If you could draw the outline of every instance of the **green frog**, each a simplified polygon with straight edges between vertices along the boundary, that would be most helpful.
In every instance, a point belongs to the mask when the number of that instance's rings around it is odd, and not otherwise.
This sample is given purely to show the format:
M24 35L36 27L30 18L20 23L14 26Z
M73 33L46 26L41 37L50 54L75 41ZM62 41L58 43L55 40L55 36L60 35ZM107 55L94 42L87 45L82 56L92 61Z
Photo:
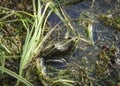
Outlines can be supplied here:
M75 38L69 38L56 43L52 43L54 44L48 45L43 51L42 49L41 56L42 57L44 57L45 59L56 58L54 57L58 58L57 57L62 55L63 56L67 54L69 54L69 52L71 52L75 47L76 41L77 43L78 38L77 37Z

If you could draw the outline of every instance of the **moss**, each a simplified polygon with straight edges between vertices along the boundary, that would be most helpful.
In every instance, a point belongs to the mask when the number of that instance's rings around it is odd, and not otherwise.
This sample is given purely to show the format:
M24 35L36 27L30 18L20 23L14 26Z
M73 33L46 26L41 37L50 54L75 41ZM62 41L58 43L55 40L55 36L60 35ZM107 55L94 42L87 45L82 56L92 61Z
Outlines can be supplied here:
M102 21L105 25L112 27L118 30L119 32L120 30L120 16L114 17L103 14L102 14L98 16L98 20ZM111 15L112 15L112 14L111 13Z

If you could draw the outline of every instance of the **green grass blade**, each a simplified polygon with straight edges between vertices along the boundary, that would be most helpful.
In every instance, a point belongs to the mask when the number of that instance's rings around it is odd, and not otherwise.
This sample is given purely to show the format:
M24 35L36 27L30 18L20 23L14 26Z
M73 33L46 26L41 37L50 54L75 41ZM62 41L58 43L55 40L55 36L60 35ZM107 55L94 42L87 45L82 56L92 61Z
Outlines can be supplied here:
M91 22L90 25L89 23L87 30L88 28L88 35L90 39L90 41L94 46L93 34L93 27Z
M6 74L10 75L19 80L28 86L33 86L30 82L19 75L14 72L13 72L10 70L6 68L4 68L1 66L0 65L0 70L3 72L8 73Z

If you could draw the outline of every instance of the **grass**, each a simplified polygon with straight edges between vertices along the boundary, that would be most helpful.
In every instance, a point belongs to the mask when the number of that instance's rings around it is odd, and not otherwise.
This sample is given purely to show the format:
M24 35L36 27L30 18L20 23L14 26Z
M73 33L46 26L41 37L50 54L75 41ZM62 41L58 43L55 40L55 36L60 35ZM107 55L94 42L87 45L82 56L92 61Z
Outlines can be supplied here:
M4 68L5 60L5 58L1 58L1 64L2 66L0 68L1 71L6 73L18 79L17 83L15 84L18 85L19 85L20 80L22 82L23 82L29 86L32 86L32 84L28 81L23 78L24 77L24 73L23 71L27 64L29 64L32 60L38 56L40 52L43 47L43 44L53 31L56 27L54 27L49 33L48 32L46 36L43 35L45 28L46 22L48 18L52 12L52 11L56 13L61 19L62 21L66 21L64 19L59 12L57 8L55 8L54 3L50 1L50 2L45 3L45 5L42 5L41 2L40 0L36 1L41 3L36 4L34 0L32 1L33 3L33 14L22 11L15 11L7 8L1 7L2 8L7 12L3 12L3 14L8 14L6 15L0 19L1 23L2 24L6 23L15 22L19 21L22 22L23 25L27 32L26 39L25 37L25 42L23 47L20 60L19 71L19 75L17 75L17 74L13 72L8 69ZM19 17L18 19L14 20L7 20L7 19L12 16L15 15ZM9 53L10 53L9 49L7 48L1 43L2 47ZM31 18L30 19L26 18L24 18L22 14L26 15ZM52 9L47 9L50 7ZM12 29L14 29L13 27ZM43 1L44 3L44 0Z
M24 83L28 86L33 86L30 82L21 76L12 71L11 71L8 69L0 66L0 69L1 71L10 75L22 82Z
M41 47L43 44L43 37L42 39L44 31L45 27L45 26L47 19L51 13L52 12L51 10L47 10L50 4L51 4L50 2L46 3L45 7L43 8L43 5L41 5L40 0L37 1L39 2L37 6L36 7L36 4L34 0L33 1L33 5L34 11L33 15L34 13L34 17L33 21L34 20L30 31L30 27L28 22L23 20L23 22L22 20L23 24L25 27L27 31L27 34L25 42L23 49L23 51L21 57L20 64L19 75L23 76L22 73L23 75L23 70L28 63L34 58L39 55L39 53L42 47ZM46 12L49 11L47 15L46 17ZM44 9L43 13L42 10L43 9ZM37 10L36 8L37 7Z
M11 30L15 30L15 28L7 25L7 23L16 22L22 22L22 27L23 25L26 30L27 34L26 35L24 46L22 47L21 52L19 68L19 74L17 74L14 72L6 68L4 68L4 66L6 58L5 59L4 54L0 60L1 64L0 69L2 72L2 73L4 72L14 77L18 80L16 84L18 86L20 81L24 83L29 86L32 86L32 84L24 78L25 76L24 77L25 72L23 72L25 67L35 58L38 56L41 51L43 47L44 41L45 43L47 39L50 35L56 28L57 26L55 27L44 36L43 34L45 29L46 23L46 22L48 18L52 12L56 13L58 16L62 21L62 22L68 26L68 30L72 31L75 36L76 36L76 32L75 32L74 28L69 21L62 8L60 8L61 12L61 13L60 13L58 8L56 8L54 3L50 1L48 2L43 1L45 4L38 3L38 4L33 0L33 14L23 11L18 11L12 10L4 7L0 7L5 11L0 15L7 14L1 18L0 17L0 21L1 25L5 25L7 27L13 29ZM54 82L52 83L54 84L58 82L64 81L64 84L70 84L67 82L74 82L70 80L64 80L60 79L62 80L57 80ZM6 51L4 52L11 53L11 51L6 46L1 43L1 47ZM17 19L8 19L12 16L14 16L14 15L18 17ZM39 2L41 2L41 0L36 1ZM27 16L27 18L23 17L26 16ZM60 14L62 13L62 15ZM48 9L49 8L51 9ZM77 35L78 37L78 34Z
M44 11L41 15L41 10L39 10L43 8L42 7L39 2L38 7L37 14L35 10L36 10L35 8L36 6L33 0L34 9L34 13L35 11L34 16L35 16L32 27L31 28L32 28L30 32L30 28L30 27L28 23L29 22L24 21L24 20L22 21L24 26L25 26L26 30L27 30L27 34L25 42L23 49L23 50L20 63L20 72L19 70L20 75L22 75L22 71L24 68L26 64L28 64L37 53L39 48L41 45L38 44L41 44L42 40L41 42L42 38L41 38L44 31L44 28L43 23L47 23L45 22L44 21L44 17L50 3L47 3L45 7ZM40 2L40 0L37 1ZM49 17L49 14L48 15Z
M42 4L41 6L40 0L37 1L40 3L36 4L34 0L33 1L33 7L34 11L33 12L35 13L31 14L26 12L18 11L16 11L5 8L3 8L3 10L7 11L2 13L4 14L8 14L1 18L0 19L2 25L5 22L11 22L22 21L23 25L27 31L27 35L25 41L22 51L20 62L19 75L18 75L11 71L5 68L4 67L5 62L5 58L2 58L0 59L1 63L2 66L0 68L2 72L5 72L10 75L18 79L17 85L19 84L19 80L24 82L25 83L29 83L23 78L21 77L25 77L23 75L23 70L26 65L34 58L38 55L42 47L41 48L43 41L43 35L47 19L51 13L53 11L49 10L48 9L48 8L51 3L51 2L46 3L45 8ZM14 15L15 15L19 16L19 19L18 20L14 20L4 21L8 18ZM25 15L26 15L32 18L29 19L25 19L21 18L23 13ZM1 42L1 47L3 47L8 53L10 52L8 48L6 48ZM33 85L30 85L30 83L26 85L30 86L29 85L31 86ZM47 15L46 14L47 11L49 11ZM42 13L43 8L44 10ZM23 81L24 80L26 81Z
M58 71L59 71L58 75L57 75L53 78L47 76L45 68L47 67L43 64L43 60L42 58L38 58L41 52L46 46L43 45L47 42L48 42L49 37L56 32L60 34L61 33L56 31L61 28L64 29L58 25L62 22L63 26L65 26L66 31L64 39L65 38L69 38L70 34L71 31L73 38L77 37L78 39L79 40L75 41L76 44L81 40L88 43L89 44L93 44L94 46L93 35L93 23L90 18L84 18L79 19L80 23L80 28L87 30L87 32L89 40L87 40L80 35L75 29L72 25L72 23L69 17L65 11L63 10L62 6L58 7L55 3L50 0L47 2L44 0L37 0L37 2L34 1L36 0L32 0L33 9L32 12L23 11L11 10L11 9L0 6L0 32L0 76L0 81L2 81L1 79L4 79L4 85L13 85L19 86L20 84L28 86L34 86L34 82L38 81L36 80L37 78L39 83L40 82L45 86L54 86L58 85L63 86L86 85L92 86L97 85L103 80L105 81L104 83L108 82L115 84L116 81L114 81L107 71L115 72L110 68L109 69L109 64L111 60L114 60L114 58L110 58L115 56L118 51L116 47L108 49L105 51L107 49L103 49L95 59L97 59L96 63L94 64L89 62L88 59L90 58L84 57L80 62L80 64L76 62L77 63L71 62L70 64L70 68L68 64L68 69L62 70L56 69L51 67L51 69ZM55 26L49 29L49 31L44 34L45 32L47 19L48 19L52 12L54 12L61 20L61 22ZM14 82L11 81L13 80L8 78L14 77L15 78ZM95 5L95 0L92 0L92 5ZM119 80L119 76L113 76L118 80ZM71 42L68 39L66 43ZM60 41L58 36L58 38L57 37L59 43ZM111 78L113 81L112 83ZM104 78L103 76L104 73Z

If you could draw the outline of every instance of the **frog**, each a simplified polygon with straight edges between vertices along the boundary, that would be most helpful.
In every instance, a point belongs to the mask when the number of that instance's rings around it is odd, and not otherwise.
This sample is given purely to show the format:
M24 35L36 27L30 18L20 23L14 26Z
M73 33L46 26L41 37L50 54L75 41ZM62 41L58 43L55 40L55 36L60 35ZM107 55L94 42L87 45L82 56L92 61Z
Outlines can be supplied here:
M59 70L65 70L67 67L69 56L67 55L71 55L72 51L75 49L78 38L79 37L68 37L67 39L63 38L61 41L57 41L51 44L50 44L43 49L40 54L40 59L42 59L42 63L45 70L44 70L46 75L49 77L55 77L50 75L51 74L54 74L52 75L59 73L58 69Z
M67 39L63 39L63 40L59 42L55 42L55 43L49 45L41 51L41 57L42 57L46 59L51 59L56 57L65 56L65 55L70 53L75 47L76 41L79 39L76 37L70 37Z

